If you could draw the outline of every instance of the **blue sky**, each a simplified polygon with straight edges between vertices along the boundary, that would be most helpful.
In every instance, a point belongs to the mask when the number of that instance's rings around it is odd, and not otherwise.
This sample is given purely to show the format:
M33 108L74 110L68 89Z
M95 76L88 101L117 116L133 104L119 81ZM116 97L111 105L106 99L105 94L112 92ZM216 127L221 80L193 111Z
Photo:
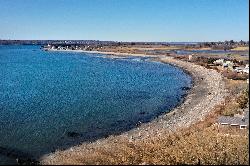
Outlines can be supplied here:
M169 42L188 41L221 41L233 39L234 40L249 40L249 4L248 0L0 0L0 39L64 39L103 40L126 41L165 41Z

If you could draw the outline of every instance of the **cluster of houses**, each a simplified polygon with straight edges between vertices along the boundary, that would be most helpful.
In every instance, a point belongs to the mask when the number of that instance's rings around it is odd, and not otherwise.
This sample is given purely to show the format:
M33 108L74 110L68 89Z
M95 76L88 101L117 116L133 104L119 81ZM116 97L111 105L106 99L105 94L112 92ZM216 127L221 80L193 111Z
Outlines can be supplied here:
M64 41L56 40L54 41L52 40L47 42L48 43L47 45L43 44L43 46L42 46L44 50L54 49L57 50L87 50L85 51L97 50L101 49L105 46L111 47L114 46L125 46L144 45L148 45L146 46L155 45L167 46L172 45L179 45L175 43L168 44L170 43L162 42L127 42L109 41L90 40L74 40Z
M102 46L100 45L94 44L86 45L87 44L78 45L66 44L54 45L56 44L52 45L48 44L48 45L43 47L44 50L83 50L90 51L94 49L98 49L97 50L102 48Z
M221 67L228 69L232 71L236 71L235 72L243 74L244 73L249 74L249 64L245 64L245 66L241 65L239 65L230 60L226 60L221 58L222 59L218 59L214 61L213 60L213 65L219 66L223 66ZM188 60L191 61L194 59L194 57L193 59L194 54L192 54L188 56Z
M213 63L216 65L219 65L223 67L223 68L227 68L238 73L245 73L249 74L249 64L246 64L245 67L241 66L237 66L236 64L229 60L219 59L217 61L216 59Z

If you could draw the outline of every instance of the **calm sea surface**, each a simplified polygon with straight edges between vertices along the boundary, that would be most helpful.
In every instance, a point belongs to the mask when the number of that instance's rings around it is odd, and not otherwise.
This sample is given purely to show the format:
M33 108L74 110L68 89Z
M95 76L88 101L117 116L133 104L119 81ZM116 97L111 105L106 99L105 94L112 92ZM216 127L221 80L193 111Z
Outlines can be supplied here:
M147 122L161 114L168 111L181 102L182 96L187 93L182 88L191 86L191 77L178 68L169 65L138 58L116 59L105 58L105 55L65 52L48 52L41 50L39 46L0 46L0 164L15 163L13 155L39 156L48 153L57 149L67 148L80 142L93 140L126 131L136 126L139 122ZM11 151L12 157L6 157L5 153Z

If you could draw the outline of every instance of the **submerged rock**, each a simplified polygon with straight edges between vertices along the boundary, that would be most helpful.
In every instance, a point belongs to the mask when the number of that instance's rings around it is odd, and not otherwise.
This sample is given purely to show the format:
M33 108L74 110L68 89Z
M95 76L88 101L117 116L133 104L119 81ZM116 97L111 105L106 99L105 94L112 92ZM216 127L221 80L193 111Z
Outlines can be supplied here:
M13 159L16 159L17 164L20 165L38 165L39 163L40 162L36 160L35 161L34 156L31 155L22 151L20 151L20 150L7 147L0 147L0 153L1 155L6 156Z
M147 112L143 111L139 113L142 115L147 114L145 113Z
M16 160L18 165L39 165L39 161L38 161L31 159L21 159L17 158Z
M80 133L74 132L67 132L67 136L70 137L74 137L72 138L79 137L82 135Z
M180 89L185 90L190 90L192 88L188 87L183 87Z

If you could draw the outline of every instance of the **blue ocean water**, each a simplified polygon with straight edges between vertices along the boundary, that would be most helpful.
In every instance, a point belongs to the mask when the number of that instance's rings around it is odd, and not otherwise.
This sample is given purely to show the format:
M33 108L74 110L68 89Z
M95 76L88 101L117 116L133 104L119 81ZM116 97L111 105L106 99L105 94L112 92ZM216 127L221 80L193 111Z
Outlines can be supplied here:
M89 141L126 131L134 127L140 122L148 122L162 113L167 112L181 102L182 98L187 92L182 87L191 87L192 78L180 69L170 65L138 58L116 59L110 59L100 54L95 54L64 52L49 52L41 50L39 46L26 46L14 45L12 46L0 46L0 164L12 163L15 153L19 155L23 154L37 157L55 150L69 147L84 141ZM9 151L13 151L12 160L4 154Z

